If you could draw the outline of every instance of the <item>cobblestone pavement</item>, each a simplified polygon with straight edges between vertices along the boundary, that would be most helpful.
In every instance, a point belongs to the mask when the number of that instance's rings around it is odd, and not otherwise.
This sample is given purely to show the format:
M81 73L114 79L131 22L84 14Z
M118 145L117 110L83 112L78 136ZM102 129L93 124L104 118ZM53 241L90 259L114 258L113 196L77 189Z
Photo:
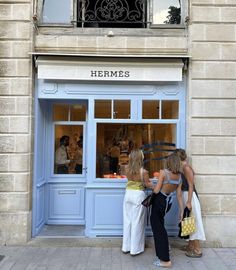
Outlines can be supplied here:
M0 270L31 270L35 269L40 270L44 270L48 269L53 270L67 270L71 269L76 270L149 270L158 269L158 267L153 266L152 263L155 256L153 247L147 247L144 253L133 257L128 254L123 254L119 246L96 245L94 246L74 246L56 245L55 243L50 245L40 244L42 245L33 244L21 246L0 246L0 256L5 256L0 258ZM202 258L189 258L185 256L184 251L180 251L179 247L171 248L171 258L173 265L171 269L175 270L189 270L193 269L200 270L236 270L236 248L203 248L203 254Z

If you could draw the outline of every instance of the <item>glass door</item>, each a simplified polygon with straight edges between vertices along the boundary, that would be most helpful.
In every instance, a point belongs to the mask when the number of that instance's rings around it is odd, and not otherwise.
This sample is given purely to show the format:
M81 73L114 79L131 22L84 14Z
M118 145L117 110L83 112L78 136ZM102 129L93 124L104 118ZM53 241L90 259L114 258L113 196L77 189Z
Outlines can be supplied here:
M54 103L51 108L52 121L49 121L48 126L47 139L48 137L47 148L47 157L46 155L45 160L47 175L47 205L48 205L46 214L47 218L47 224L64 225L85 225L85 186L87 181L86 160L86 130L87 108L87 101L77 101L77 103L67 104Z

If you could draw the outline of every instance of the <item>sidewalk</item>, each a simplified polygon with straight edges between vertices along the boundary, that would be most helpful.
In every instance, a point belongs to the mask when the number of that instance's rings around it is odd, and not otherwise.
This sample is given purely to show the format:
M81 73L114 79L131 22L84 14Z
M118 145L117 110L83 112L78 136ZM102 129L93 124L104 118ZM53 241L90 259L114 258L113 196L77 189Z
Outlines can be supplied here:
M151 270L160 268L151 265L155 256L153 247L148 246L143 254L133 257L128 254L122 254L120 247L120 240L114 239L97 239L89 241L78 238L76 239L35 239L31 241L26 245L22 246L0 246L0 255L5 256L0 262L0 269L3 270L44 270L48 269L53 270L115 270ZM189 258L185 256L184 252L179 249L172 240L171 242L171 258L173 265L171 269L176 270L189 270L193 269L200 270L236 270L236 248L203 248L203 257L199 259Z

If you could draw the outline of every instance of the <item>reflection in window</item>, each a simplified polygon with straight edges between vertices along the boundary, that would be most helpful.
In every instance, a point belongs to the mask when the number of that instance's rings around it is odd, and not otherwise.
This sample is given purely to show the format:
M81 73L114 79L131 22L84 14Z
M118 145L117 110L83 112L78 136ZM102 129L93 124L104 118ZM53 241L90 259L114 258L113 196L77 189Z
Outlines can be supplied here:
M154 172L159 171L164 165L164 158L170 154L175 149L176 141L176 124L126 124L104 123L97 123L97 147L96 170L96 178L123 178L125 173L125 167L128 163L128 156L131 150L135 147L142 148L145 155L145 167L149 172L151 178Z
M177 101L173 101L163 100L162 103L162 119L178 119L179 115L179 102Z
M86 106L83 104L68 105L62 104L54 104L53 109L53 121L85 121L86 119Z
M83 125L55 125L55 151L54 174L82 174L83 160Z
M128 100L114 100L114 105L113 118L120 119L129 119L130 117L130 101Z
M180 24L181 22L181 0L163 0L161 1L153 1L153 23L156 24Z
M59 0L61 1L55 0L45 0L43 1L42 14L43 12L42 21L44 23L50 23L65 24L69 24L71 21L71 0Z
M142 118L145 119L158 119L160 118L159 113L160 109L160 105L158 100L143 100L142 107Z

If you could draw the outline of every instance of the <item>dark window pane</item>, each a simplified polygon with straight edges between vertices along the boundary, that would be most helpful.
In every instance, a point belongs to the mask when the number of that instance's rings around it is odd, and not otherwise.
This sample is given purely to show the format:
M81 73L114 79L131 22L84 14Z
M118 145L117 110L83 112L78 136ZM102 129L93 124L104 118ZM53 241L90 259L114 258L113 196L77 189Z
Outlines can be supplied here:
M118 119L129 119L130 117L130 101L128 100L114 100L114 101L113 118Z
M159 101L157 100L144 100L142 103L142 118L145 119L159 119L159 112L160 108Z
M80 105L80 104L78 105L74 105L70 106L70 115L71 113L70 121L85 121L86 119L86 106L84 105Z
M162 119L178 119L179 117L179 102L177 101L170 101L164 100L166 101L162 101Z
M69 113L69 105L60 104L57 104L53 105L53 121L68 121L70 116Z
M112 111L111 104L111 100L95 100L95 118L111 118L111 109Z
M107 1L97 0L78 0L78 27L107 27L118 28L145 28L147 25L147 0L111 0Z

